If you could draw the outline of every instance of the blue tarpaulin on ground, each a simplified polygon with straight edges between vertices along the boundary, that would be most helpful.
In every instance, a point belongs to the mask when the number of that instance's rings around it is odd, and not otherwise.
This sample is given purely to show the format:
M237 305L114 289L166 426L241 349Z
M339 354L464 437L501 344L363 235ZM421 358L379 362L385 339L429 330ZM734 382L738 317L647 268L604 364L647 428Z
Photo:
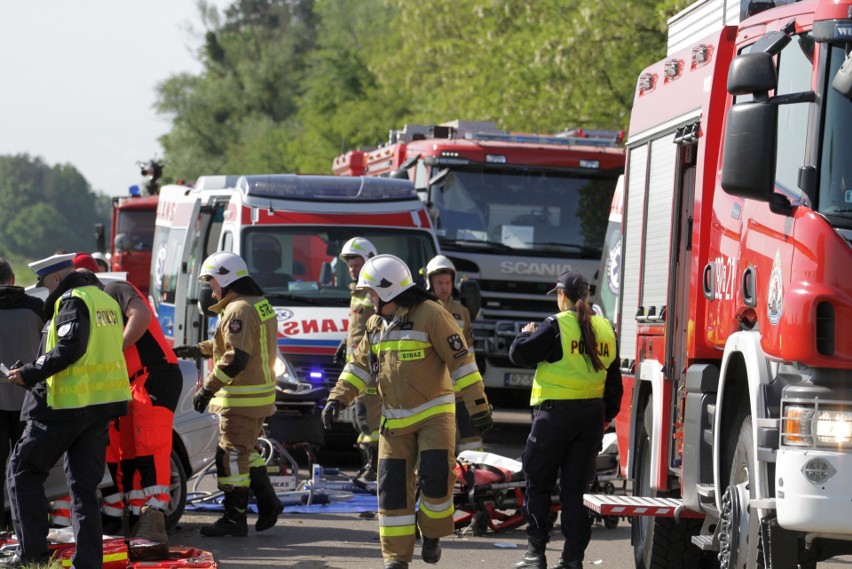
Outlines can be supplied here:
M370 493L329 494L318 491L311 496L311 505L307 504L309 496L307 492L287 492L279 494L279 498L285 503L285 513L319 514L348 513L377 512L378 508L377 496ZM186 506L186 511L207 512L224 512L224 507L220 498L214 501L188 500ZM256 505L252 502L249 506L249 510L256 513Z

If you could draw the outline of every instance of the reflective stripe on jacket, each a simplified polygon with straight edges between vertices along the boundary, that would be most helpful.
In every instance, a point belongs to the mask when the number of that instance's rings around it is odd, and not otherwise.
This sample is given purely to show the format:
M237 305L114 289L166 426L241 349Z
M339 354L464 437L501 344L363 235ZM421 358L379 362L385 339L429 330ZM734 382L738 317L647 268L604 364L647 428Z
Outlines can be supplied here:
M603 397L607 369L614 360L616 353L615 336L609 321L600 316L593 316L591 320L597 342L598 355L604 366L604 370L594 371L590 360L586 356L576 312L564 311L555 316L560 332L560 340L564 358L552 364L545 361L538 363L534 377L531 396L531 405L537 405L546 400L589 399Z
M125 361L122 353L123 337L123 321L118 303L107 294L92 285L71 289L70 294L85 303L90 321L90 332L85 353L76 361L60 372L47 378L47 404L55 409L69 409L130 400L131 395ZM56 316L59 312L60 297L56 302L53 318L49 327L45 348L47 353L56 346L58 338L63 332L61 327L57 329Z
M232 291L210 309L221 314L213 339L200 343L203 353L211 353L214 359L214 368L205 380L205 387L216 394L210 402L210 411L224 414L233 413L256 418L268 417L274 413L275 393L275 376L274 367L277 356L277 318L273 307L266 298L259 296L240 296Z
M455 388L461 391L471 415L488 409L481 376L453 317L436 302L427 300L409 309L399 308L390 324L376 314L367 323L365 335L354 352L352 361L345 366L329 398L347 405L361 392L376 383L383 402L383 424L386 429L406 431L415 429L420 422L437 414L455 414Z

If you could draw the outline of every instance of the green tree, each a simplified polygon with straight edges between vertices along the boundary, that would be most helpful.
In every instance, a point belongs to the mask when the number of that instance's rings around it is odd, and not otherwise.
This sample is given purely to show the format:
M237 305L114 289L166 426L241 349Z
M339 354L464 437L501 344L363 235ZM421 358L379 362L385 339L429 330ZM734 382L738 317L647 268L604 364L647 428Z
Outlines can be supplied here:
M31 259L48 255L60 247L69 251L91 251L94 247L93 229L95 223L109 223L110 199L106 196L93 193L87 181L73 166L65 165L48 166L42 159L23 154L14 156L0 156L0 250L0 254L18 256Z

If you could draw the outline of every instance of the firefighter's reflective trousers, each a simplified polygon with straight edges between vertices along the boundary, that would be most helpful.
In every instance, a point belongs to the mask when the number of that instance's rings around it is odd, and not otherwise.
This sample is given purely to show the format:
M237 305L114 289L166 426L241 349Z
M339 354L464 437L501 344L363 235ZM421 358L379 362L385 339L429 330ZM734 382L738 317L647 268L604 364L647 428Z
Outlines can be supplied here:
M416 430L402 434L384 428L379 441L378 502L379 506L380 537L383 558L386 563L392 561L411 562L415 543L415 527L419 526L421 537L438 538L452 534L454 529L453 489L455 478L454 470L455 418L453 413L443 413L428 418L419 423ZM415 484L419 484L419 511L415 517Z
M220 438L216 456L217 484L218 488L226 493L239 488L250 488L250 468L254 460L256 466L259 456L256 447L259 435L262 431L265 418L254 418L231 414L219 414L219 432Z

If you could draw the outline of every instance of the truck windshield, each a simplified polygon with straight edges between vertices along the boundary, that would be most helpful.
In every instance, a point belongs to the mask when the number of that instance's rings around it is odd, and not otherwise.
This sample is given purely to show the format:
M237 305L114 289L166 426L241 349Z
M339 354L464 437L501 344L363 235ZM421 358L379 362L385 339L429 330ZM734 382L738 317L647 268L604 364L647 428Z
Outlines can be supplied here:
M849 127L852 122L852 102L833 90L830 86L831 80L837 73L846 56L844 46L832 46L829 55L829 64L830 70L827 76L828 85L825 90L825 113L823 127L823 132L818 210L829 217L835 223L847 228L852 227L852 131Z
M509 251L516 255L540 256L557 254L570 258L599 258L607 224L608 213L618 174L606 178L537 171L493 171L465 169L453 169L440 176L440 182L432 188L431 200L437 209L437 229L442 248L450 250L463 248L486 250L500 254Z
M127 237L126 245L129 250L138 251L146 251L150 252L152 248L155 228L156 208L148 210L140 209L126 209L119 211L117 218L116 236L123 235Z
M250 274L274 303L276 293L282 299L293 300L298 297L311 304L321 303L325 300L332 304L340 302L348 303L350 295L348 265L338 258L342 245L351 238L357 236L364 237L373 243L379 253L396 255L405 261L417 280L421 268L437 253L433 237L428 231L413 229L365 227L361 226L252 226L243 230L241 253L247 263Z

